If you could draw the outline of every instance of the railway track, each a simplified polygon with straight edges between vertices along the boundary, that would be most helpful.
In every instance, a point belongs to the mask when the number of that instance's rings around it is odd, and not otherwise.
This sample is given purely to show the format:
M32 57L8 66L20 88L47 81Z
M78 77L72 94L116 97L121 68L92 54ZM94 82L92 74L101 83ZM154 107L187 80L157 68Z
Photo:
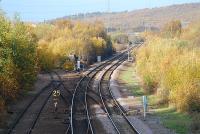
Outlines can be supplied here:
M93 79L97 74L103 70L109 65L111 66L105 71L100 79L98 89L99 96L98 96L101 103L101 107L104 111L110 120L115 129L117 133L122 133L117 124L116 126L116 120L113 119L113 116L111 116L111 112L108 108L106 101L105 103L105 98L107 98L107 95L103 94L102 93L102 82L105 75L111 70L109 76L110 76L115 69L124 61L126 52L124 52L124 53L111 59L91 70L81 79L77 85L76 89L74 91L72 99L70 122L71 126L71 134L80 134L78 133L85 134L94 134L95 132L95 128L93 128L92 115L92 113L88 104L89 97L88 92L90 92L90 84ZM138 133L132 125L126 116L125 111L119 104L116 99L115 101L116 105L120 108L120 115L122 114L124 119L125 118L128 120L124 120L128 125L132 131L134 133ZM114 95L109 95L109 97L114 99ZM78 100L85 103L82 105L80 104ZM80 115L81 112L81 119L76 115ZM110 91L110 88L106 88L109 89ZM123 56L122 57L122 58L119 57Z
M110 79L113 72L123 61L124 63L123 57L122 59L117 62L117 63L113 65L105 71L100 79L99 84L99 92L100 96L108 96L109 99L105 99L101 97L102 103L104 103L106 111L107 111L108 116L110 119L112 123L115 128L116 132L119 134L130 133L134 133L139 134L138 130L135 128L129 120L127 116L126 117L126 112L116 99L113 94L111 90L109 84L110 86ZM122 116L123 118L120 117Z
M24 119L29 118L30 114L31 111L35 111L37 109L30 107L35 105L33 104L37 102L35 101L39 98L40 101L40 96L42 96L42 94L46 94L46 92L51 92L47 90L50 88L51 88L52 84L52 82L50 83L39 92L38 92L30 102L25 108L19 115L11 126L7 133L9 134L14 133L18 133L16 129L20 128L20 127L24 128L23 127L27 129L23 132L19 132L22 133L27 133L29 131L31 124L31 122L28 123L28 126L27 124L24 126L23 126L19 124L23 124L23 120L26 120Z
M70 129L69 119L69 115L66 114L68 113L69 113L70 106L70 102L72 94L72 91L68 90L64 83L63 79L61 77L58 72L54 71L52 71L58 79L57 79L59 83L60 83L62 87L61 86L59 90L60 92L60 98L64 101L66 109L65 111L65 115L66 115L64 121L66 125L66 130L63 132L66 134L68 134ZM68 73L68 71L65 71L65 73Z
M51 73L49 73L51 80L50 84L49 84L34 96L33 98L19 115L8 131L8 134L35 134L42 133L46 132L45 129L49 129L49 133L54 126L47 124L52 121L58 124L63 119L64 129L58 131L67 134L96 134L95 129L93 125L95 123L92 119L93 113L90 109L89 103L93 102L99 105L108 117L115 129L117 133L123 133L118 122L114 117L114 114L122 116L124 120L134 132L134 133L138 133L130 122L126 116L126 112L117 101L111 91L109 87L109 80L112 73L124 60L126 56L126 52L118 55L89 70L81 79L77 84L76 88L72 91L68 90L65 85L63 80L58 72L54 71ZM60 105L65 113L61 112L62 117L57 120L49 117L55 115L55 114L51 114L52 109L53 99L52 94L54 94L55 89L59 91L60 95L59 100ZM94 79L103 69L103 75L100 77L98 85L98 91L91 90L91 84ZM113 104L113 109L108 106ZM42 118L47 118L47 122ZM107 93L103 91L108 91ZM57 116L56 110L55 110L56 115ZM49 113L46 115L47 111ZM103 82L107 81L107 83Z
M80 80L75 89L73 95L71 105L71 117L70 115L71 132L72 134L76 134L81 133L81 134L86 133L94 133L94 131L91 124L90 113L87 100L88 100L87 97L88 87L91 80L95 75L95 74L106 66L111 61L108 61L98 66L91 70ZM82 117L82 119L79 118L78 115ZM79 103L81 102L84 102L84 104ZM75 129L78 128L80 129Z
M25 108L19 115L11 126L7 133L8 134L22 134L41 133L38 131L42 130L43 132L43 128L42 127L41 129L39 124L42 124L42 120L40 120L41 116L46 116L46 112L44 115L44 113L50 104L51 108L52 106L52 100L52 95L55 88L63 91L61 92L60 96L60 104L61 102L63 106L61 107L65 108L70 106L69 100L65 99L68 98L62 94L67 94L62 92L67 92L69 95L69 92L64 85L62 80L60 76L55 72L54 71L55 75L53 77L53 75L49 73L51 80L51 81L48 85L38 92L28 104ZM69 121L66 128L66 125L62 127L65 129L69 129ZM53 115L50 111L49 114L49 115ZM63 115L67 116L66 115L65 112ZM64 130L63 132L67 131L68 130ZM57 76L57 78L54 77Z

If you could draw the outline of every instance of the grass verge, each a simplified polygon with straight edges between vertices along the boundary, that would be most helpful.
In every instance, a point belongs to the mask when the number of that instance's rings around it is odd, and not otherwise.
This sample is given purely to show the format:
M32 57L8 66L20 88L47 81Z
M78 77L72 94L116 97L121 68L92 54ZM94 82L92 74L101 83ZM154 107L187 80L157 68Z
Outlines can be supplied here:
M139 86L139 81L137 77L136 76L136 70L133 68L135 67L133 63L132 65L130 64L126 64L124 68L122 68L124 69L120 71L119 77L119 81L125 85L127 89L129 89L135 97L140 96L142 96L144 93L140 85Z
M154 112L154 114L155 116L160 118L161 122L165 127L174 131L179 134L185 134L189 133L189 128L192 121L191 115L177 112L174 108L166 106L160 105L158 105L158 100L156 95L153 94L148 96L148 100L149 104ZM134 98L138 101L139 99L139 103L142 104L142 99L141 99L144 94L143 88L140 86L138 77L137 77L135 68L134 64L128 63L130 64L125 64L124 68L120 71L119 78L120 83L124 83L122 84L137 98Z
M165 127L173 130L177 133L180 134L188 134L189 132L189 128L192 121L191 117L187 114L182 113L178 112L173 108L169 107L163 107L161 108L155 109L155 115L159 116L162 122Z

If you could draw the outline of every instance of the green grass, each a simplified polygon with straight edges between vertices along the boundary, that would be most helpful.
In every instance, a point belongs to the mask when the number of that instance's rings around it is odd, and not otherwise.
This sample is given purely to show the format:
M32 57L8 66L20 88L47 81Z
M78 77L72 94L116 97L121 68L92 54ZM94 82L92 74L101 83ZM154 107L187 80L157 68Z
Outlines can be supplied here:
M138 96L140 96L144 94L144 93L136 77L135 78L136 74L136 73L134 69L134 66L130 65L129 65L123 69L125 70L121 72L119 76L120 82L124 83L124 84L128 90L130 90L133 94L133 95L137 97Z
M151 106L157 106L158 101L158 97L155 95L148 95L147 100L148 98L148 105Z
M187 114L177 112L174 108L171 108L165 105L158 105L158 98L157 96L152 94L153 95L148 95L148 105L152 107L155 112L154 116L160 117L162 123L165 127L175 131L176 133L181 134L187 134L188 132L189 127L192 121L191 117ZM131 91L134 96L135 96L137 101L139 101L142 105L142 97L144 94L144 92L139 83L138 79L136 79L136 72L133 65L128 65L123 69L124 70L120 72L119 77L120 82L122 82L127 89Z
M173 130L177 133L180 134L187 134L189 129L189 127L192 121L191 117L187 114L177 112L174 108L166 107L164 108L156 109L155 112L156 110L156 115L160 117L162 122L165 127Z

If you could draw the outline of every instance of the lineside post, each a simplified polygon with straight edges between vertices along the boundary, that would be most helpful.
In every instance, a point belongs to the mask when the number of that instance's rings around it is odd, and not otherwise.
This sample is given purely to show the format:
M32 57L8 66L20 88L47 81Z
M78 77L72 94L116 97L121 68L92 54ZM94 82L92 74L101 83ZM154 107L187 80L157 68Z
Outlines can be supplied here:
M144 116L143 114L144 117L144 121L146 118L147 106L147 96L143 96L142 99L143 97L143 110Z

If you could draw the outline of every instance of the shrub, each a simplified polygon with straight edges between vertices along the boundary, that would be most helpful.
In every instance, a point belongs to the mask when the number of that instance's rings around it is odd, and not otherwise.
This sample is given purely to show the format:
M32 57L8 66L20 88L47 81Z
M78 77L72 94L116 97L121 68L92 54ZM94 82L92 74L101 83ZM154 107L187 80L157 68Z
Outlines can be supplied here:
M146 36L146 42L144 46L140 48L136 55L137 72L141 75L144 83L145 89L150 92L152 91L156 91L160 101L160 103L170 103L175 105L178 111L189 112L200 111L200 67L200 50L197 45L194 45L194 39L196 43L196 38L193 39L188 37L193 37L192 33L196 35L196 32L188 32L191 34L185 33L180 39L176 38L172 39L168 38L164 38L161 36L155 34Z
M112 37L111 37L113 42L119 44L127 44L129 42L128 37L128 35L123 33L115 33L117 34L113 34Z
M164 27L162 31L162 35L165 37L169 38L173 38L178 37L179 38L181 34L182 30L182 26L181 21L177 20L173 20L173 21L167 23Z
M200 124L199 126L200 122L200 113L196 112L192 114L192 120L191 127L190 127L193 134L197 134L200 133Z
M11 101L15 100L21 90L25 90L30 88L35 80L37 72L37 67L36 46L36 37L32 31L31 30L30 26L28 26L24 24L17 19L13 22L12 22L7 19L1 13L0 18L0 98L1 96L0 101L1 105L0 107L4 109L3 104L5 104L5 107Z
M176 106L178 110L183 111L200 111L199 109L200 105L200 89L199 91L200 85L198 84L200 81L200 63L198 62L193 63L192 60L192 55L194 56L193 59L195 62L198 58L197 55L194 55L189 52L186 53L188 54L184 53L182 56L178 57L177 58L174 62L169 68L169 69L166 73L166 77L164 78L165 84L165 85L169 90L170 88L170 100L175 103Z
M32 37L32 36L28 30L28 27L26 26L21 22L17 22L19 21L15 22L15 25L13 25L11 35L13 42L11 42L13 54L12 56L13 60L14 63L19 70L18 76L18 80L20 84L23 89L29 89L31 85L32 85L36 78L37 70L38 72L37 63L36 45L36 41L34 37Z
M66 62L63 64L63 68L67 70L73 70L74 68L74 63L72 62Z
M106 33L102 24L100 23L95 23L93 24L77 22L72 23L72 22L65 20L59 20L61 21L57 21L51 25L49 26L52 28L47 28L47 24L44 24L44 26L41 24L36 27L35 32L40 37L38 43L38 48L39 65L42 70L48 70L54 68L58 65L61 67L68 65L68 61L70 65L71 64L69 60L64 61L62 60L68 59L70 54L71 55L76 55L80 57L82 61L88 64L89 64L96 61L96 56L98 55L104 57L111 55L113 50L112 48L112 44L109 37ZM43 29L45 34L41 34Z

